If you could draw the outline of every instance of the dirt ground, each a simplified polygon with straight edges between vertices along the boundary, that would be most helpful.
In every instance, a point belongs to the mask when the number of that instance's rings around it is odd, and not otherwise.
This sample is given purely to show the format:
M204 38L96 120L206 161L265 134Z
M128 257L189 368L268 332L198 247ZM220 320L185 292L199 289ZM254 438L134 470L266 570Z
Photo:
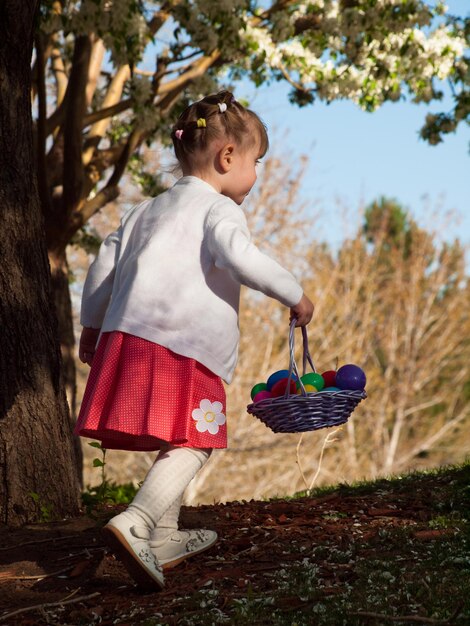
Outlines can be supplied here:
M219 541L209 551L166 572L166 589L160 592L144 593L138 590L121 564L107 549L102 539L100 528L123 507L104 507L94 513L94 518L87 515L61 522L31 525L19 530L0 529L0 624L18 625L69 624L162 624L204 623L204 606L187 603L191 594L205 587L218 586L218 610L229 614L234 599L244 597L252 591L268 593L276 583L273 576L280 567L301 561L317 545L347 546L352 537L360 536L371 554L382 549L377 542L382 530L405 526L419 541L437 541L446 531L429 529L427 522L432 515L432 504L439 492L435 476L421 480L419 490L377 487L371 494L355 495L340 489L327 495L289 500L238 502L212 506L182 507L182 526L189 528L211 528L219 533ZM336 594L345 583L354 584L355 570L346 563L333 567L326 561L320 564L324 595ZM302 605L300 598L285 596L282 601L287 609Z

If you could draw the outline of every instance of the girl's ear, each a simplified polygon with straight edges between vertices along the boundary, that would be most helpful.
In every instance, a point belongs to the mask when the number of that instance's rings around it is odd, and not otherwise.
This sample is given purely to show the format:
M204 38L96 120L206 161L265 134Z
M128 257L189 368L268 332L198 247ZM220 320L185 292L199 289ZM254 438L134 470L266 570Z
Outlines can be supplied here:
M225 144L219 151L218 156L219 165L221 169L224 173L230 171L231 167L232 169L233 161L234 149L235 147L233 143Z

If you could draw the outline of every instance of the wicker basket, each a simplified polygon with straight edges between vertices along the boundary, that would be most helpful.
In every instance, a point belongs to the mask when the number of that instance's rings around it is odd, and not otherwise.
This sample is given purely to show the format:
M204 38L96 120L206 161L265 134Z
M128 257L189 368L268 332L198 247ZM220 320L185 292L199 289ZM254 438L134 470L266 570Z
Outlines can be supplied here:
M367 397L365 392L356 390L324 391L313 393L307 393L301 380L295 360L294 351L295 319L290 326L289 338L290 360L288 382L285 395L280 397L266 399L247 405L247 411L259 419L275 433L289 433L310 431L328 427L334 427L345 423L359 402ZM308 341L306 329L302 326L303 344L303 376L306 372L307 361L314 373L316 371L308 349ZM301 394L297 395L287 394L293 374L299 379Z

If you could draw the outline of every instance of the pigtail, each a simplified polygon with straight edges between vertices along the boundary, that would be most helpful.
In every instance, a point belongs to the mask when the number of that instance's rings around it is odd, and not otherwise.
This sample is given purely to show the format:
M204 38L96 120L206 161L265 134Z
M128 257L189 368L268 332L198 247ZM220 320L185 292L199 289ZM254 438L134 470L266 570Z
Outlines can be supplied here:
M189 165L197 153L204 153L211 142L224 136L245 144L252 142L254 137L260 140L260 156L266 152L268 145L267 135L265 126L257 115L239 103L230 91L225 90L216 94L212 94L191 105L181 114L172 130L172 138L176 157L181 164Z

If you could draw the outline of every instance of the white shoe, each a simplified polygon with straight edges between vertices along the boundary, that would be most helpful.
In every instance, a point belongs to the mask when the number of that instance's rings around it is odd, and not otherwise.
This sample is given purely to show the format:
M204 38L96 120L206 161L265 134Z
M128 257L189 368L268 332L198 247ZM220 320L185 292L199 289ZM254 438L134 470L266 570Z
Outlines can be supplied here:
M163 540L159 541L150 541L149 544L152 551L163 569L168 569L175 566L187 558L200 553L210 548L216 542L218 537L216 531L201 529L195 529L191 530L183 530L175 531Z
M140 587L151 590L164 588L164 578L161 566L149 545L150 529L142 525L135 524L130 517L123 512L110 520L103 529L107 542L122 562L134 580Z

